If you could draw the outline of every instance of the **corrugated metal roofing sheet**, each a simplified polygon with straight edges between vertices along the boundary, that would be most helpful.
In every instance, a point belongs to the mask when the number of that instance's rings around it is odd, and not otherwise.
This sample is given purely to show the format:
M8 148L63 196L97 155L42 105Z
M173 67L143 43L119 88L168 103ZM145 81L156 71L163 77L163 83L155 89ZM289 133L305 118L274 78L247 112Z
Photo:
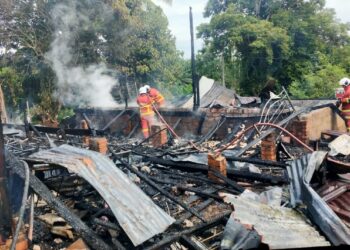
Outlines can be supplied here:
M222 106L225 107L229 106L233 99L235 99L235 91L234 91L223 86L219 84L212 79L210 79L204 76L202 76L199 83L200 95L200 107L205 108L210 107L217 104ZM192 108L193 104L193 96L192 96L183 104L178 103L178 105L182 107L183 108Z
M292 207L301 204L305 204L307 208L310 218L323 232L334 245L346 244L350 245L350 230L319 195L316 192L310 185L310 182L315 172L320 166L326 156L327 152L322 152L318 151L311 154L304 155L303 157L292 162L291 166L287 167L288 174L290 179L290 190Z
M208 92L201 98L200 103L200 107L207 108L205 107L210 107L217 104L222 106L225 107L230 106L230 104L235 98L235 93L234 91L223 86L215 82Z
M321 188L317 191L322 198L343 221L350 228L350 186L349 182L342 180L333 180L328 182Z
M256 230L262 237L262 242L268 244L271 249L283 249L305 247L330 246L330 243L322 236L319 233L313 226L306 222L306 218L293 209L281 207L275 207L242 197L229 194L224 194L224 200L234 205L234 217L239 220L243 224L253 225Z
M57 164L66 168L82 177L87 181L98 191L108 204L121 226L132 242L136 246L156 235L166 230L175 220L160 208L137 186L119 169L115 165L109 158L99 153L66 145L48 150L38 152L30 156L31 159Z

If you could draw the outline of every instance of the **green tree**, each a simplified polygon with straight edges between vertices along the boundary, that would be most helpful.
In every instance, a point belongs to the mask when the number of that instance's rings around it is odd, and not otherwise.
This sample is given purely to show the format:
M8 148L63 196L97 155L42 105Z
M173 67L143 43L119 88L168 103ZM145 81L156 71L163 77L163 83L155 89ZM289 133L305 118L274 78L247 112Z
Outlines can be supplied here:
M261 20L253 16L247 16L236 9L234 5L230 5L225 12L212 17L210 24L204 24L199 29L199 35L206 39L210 52L214 54L218 58L220 54L224 56L225 60L229 67L240 67L240 71L228 71L228 79L235 79L239 84L240 89L247 94L258 94L269 77L277 77L283 69L284 63L289 58L290 40L285 30L274 26L272 23L265 20ZM237 75L232 76L232 73Z
M340 23L335 19L335 14L333 10L326 9L324 0L228 0L224 1L218 0L209 0L204 15L211 18L210 23L200 26L198 34L205 40L205 46L198 57L201 72L207 70L208 65L218 61L220 56L224 55L225 69L231 69L226 71L225 78L229 80L225 85L230 85L247 94L257 94L268 79L275 79L278 86L283 85L287 87L292 83L291 92L299 97L302 95L306 96L311 92L307 89L316 85L311 83L316 82L313 77L324 77L324 82L329 82L320 92L316 91L322 96L332 96L332 83L336 75L349 73L349 61L345 55L349 53L349 38L348 33L349 25ZM222 67L214 67L210 74L218 79ZM334 74L324 74L332 69L335 70ZM205 58L213 59L208 63Z
M10 75L18 75L18 79L4 82L3 86L7 92L11 91L12 82L16 82L19 89L15 94L16 103L10 104L18 107L20 100L24 101L28 99L37 106L36 111L56 117L60 107L57 103L57 95L52 94L57 90L57 77L52 67L52 63L46 60L46 56L59 30L54 30L57 24L53 19L53 13L57 4L70 4L74 2L82 20L75 26L71 26L73 35L69 42L70 50L69 66L73 67L78 66L87 67L92 64L104 63L108 68L130 76L139 84L154 83L169 89L168 93L184 92L188 91L189 76L188 65L180 53L176 50L174 37L169 32L167 20L161 9L149 0L88 0L84 1L70 0L30 0L26 1L18 0L3 0L0 9L0 32L1 36L0 47L5 48L6 53L0 55L0 68L5 68L3 73L4 79L11 77L4 71L11 70Z

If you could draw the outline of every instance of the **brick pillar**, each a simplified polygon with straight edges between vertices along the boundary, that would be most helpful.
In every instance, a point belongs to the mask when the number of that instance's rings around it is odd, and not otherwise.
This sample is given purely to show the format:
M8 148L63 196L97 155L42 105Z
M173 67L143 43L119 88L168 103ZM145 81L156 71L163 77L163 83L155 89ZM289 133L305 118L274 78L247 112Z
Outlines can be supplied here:
M108 147L108 142L106 138L104 137L94 137L96 138L91 138L89 141L89 149L103 154L105 155L107 153Z
M261 141L261 159L266 160L276 161L276 152L277 154L276 147L276 137L274 133L271 133L271 134Z
M81 129L86 129L86 130L88 129L88 125L86 121L87 120L81 120L81 124L79 125L81 125ZM88 145L89 145L89 138L90 140L89 136L83 136L83 144Z
M221 173L222 175L227 176L227 162L225 157L221 155L217 156L211 153L208 153L208 167L209 165L208 172L208 178L213 180L215 181L222 182L222 180L214 175L212 170L215 170Z
M152 125L151 128L151 135L155 134L155 133L159 132L158 134L153 137L151 141L153 146L155 147L159 147L163 145L168 142L167 133L166 126L162 124L160 125ZM158 131L163 130L160 132Z
M307 144L309 143L309 142L307 134L307 121L305 120L295 120L291 125L291 133L297 137L298 139ZM295 140L292 141L295 143Z

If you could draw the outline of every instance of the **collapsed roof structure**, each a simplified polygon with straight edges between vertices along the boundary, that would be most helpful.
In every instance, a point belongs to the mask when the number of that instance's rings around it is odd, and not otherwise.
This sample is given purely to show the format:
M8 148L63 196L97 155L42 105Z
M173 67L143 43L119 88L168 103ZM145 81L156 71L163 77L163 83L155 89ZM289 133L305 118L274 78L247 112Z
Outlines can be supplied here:
M136 107L116 109L76 109L76 115L56 128L35 125L28 123L24 125L1 124L1 145L4 149L1 168L0 203L2 210L0 224L1 233L0 248L13 246L37 249L239 249L259 248L283 249L303 247L350 245L349 167L348 156L350 152L342 150L349 136L345 132L345 125L333 100L298 101L290 100L285 89L264 103L257 97L242 97L207 78L201 78L201 106L195 113L191 109L191 97L177 102L173 107L160 109L160 113L171 130L163 124L154 126L148 139L140 138L139 120Z

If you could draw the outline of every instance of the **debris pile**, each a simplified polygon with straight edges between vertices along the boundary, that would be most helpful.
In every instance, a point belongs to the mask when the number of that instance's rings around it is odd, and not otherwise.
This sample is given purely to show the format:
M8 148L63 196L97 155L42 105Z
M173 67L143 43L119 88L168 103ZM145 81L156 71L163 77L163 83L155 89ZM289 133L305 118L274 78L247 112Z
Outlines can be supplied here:
M22 236L14 240L19 244L23 240L34 249L236 249L262 248L281 249L303 247L314 247L350 244L349 176L347 167L334 167L339 161L346 165L350 154L341 146L348 138L339 133L337 141L326 141L321 139L311 147L312 143L304 138L306 131L299 131L297 135L287 131L292 121L297 120L299 115L323 108L315 105L295 110L280 106L288 101L279 99L269 102L273 107L263 107L260 122L232 128L225 138L219 141L213 140L216 131L226 120L221 119L205 134L190 141L184 137L176 138L162 125L152 128L151 136L146 140L135 136L119 136L107 130L114 123L118 123L119 115L100 130L93 126L90 118L84 119L82 128L64 128L56 129L30 125L13 127L5 125L3 146L6 150L5 157L13 221L24 221L17 224ZM26 181L29 186L29 194L24 195ZM25 208L24 216L20 214L21 207ZM5 244L12 244L10 235ZM30 170L26 174L26 164Z

